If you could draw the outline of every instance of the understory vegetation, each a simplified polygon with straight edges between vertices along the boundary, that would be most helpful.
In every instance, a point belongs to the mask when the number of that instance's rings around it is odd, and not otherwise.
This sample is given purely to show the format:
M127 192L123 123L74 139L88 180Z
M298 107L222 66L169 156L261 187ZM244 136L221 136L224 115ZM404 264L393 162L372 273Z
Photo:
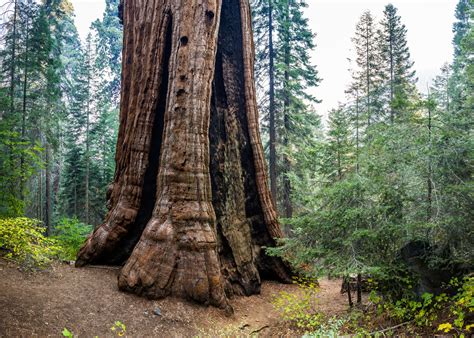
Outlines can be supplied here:
M120 321L115 321L111 327L110 328L111 334L115 337L121 337L125 335L126 333L126 325ZM61 334L65 337L67 337L71 338L75 337L74 333L69 330L65 327Z
M11 259L19 264L26 269L43 268L48 266L55 260L74 260L78 250L85 240L87 235L92 231L91 226L87 226L81 223L76 219L62 219L55 229L52 236L46 236L46 228L42 225L40 221L23 217L16 218L6 218L0 219L0 246L1 252L5 258Z
M412 295L395 300L376 290L371 291L367 302L344 314L329 316L317 309L317 295L319 291L316 281L298 278L294 281L299 287L299 293L281 292L274 297L273 304L280 314L282 319L286 321L305 337L334 337L353 333L357 336L392 336L397 334L420 335L449 334L459 337L469 337L474 330L474 277L466 277L460 281L456 277L449 282L455 292L450 296L445 293L437 295L430 293L423 293L420 299Z
M118 124L118 108L120 84L122 37L122 26L118 19L118 0L107 0L103 17L93 22L86 38L82 41L74 22L74 8L70 0L36 1L10 0L1 4L0 29L0 243L0 248L6 256L29 268L48 265L53 259L74 261L78 250L92 229L92 225L101 222L106 211L106 193L114 171L114 153Z

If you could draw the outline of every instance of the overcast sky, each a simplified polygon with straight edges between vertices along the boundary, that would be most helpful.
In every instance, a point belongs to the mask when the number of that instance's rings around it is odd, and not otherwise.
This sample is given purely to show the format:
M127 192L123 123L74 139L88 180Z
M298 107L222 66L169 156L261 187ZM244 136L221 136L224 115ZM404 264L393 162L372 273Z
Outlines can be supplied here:
M363 11L369 10L380 20L384 7L389 2L385 0L307 0L309 7L306 14L309 19L310 28L317 34L316 40L317 46L313 56L313 63L317 66L320 76L323 80L318 88L314 89L314 95L324 101L316 107L319 114L325 115L329 109L336 107L339 101L343 102L345 98L344 92L350 79L348 58L352 57L352 45L351 38L354 34L355 26ZM402 20L408 30L408 43L419 79L418 87L425 92L427 83L436 75L443 64L452 60L452 25L454 21L454 12L457 0L393 0L392 2L399 10ZM105 0L71 0L75 8L76 14L76 24L82 37L84 38L92 21L101 17L104 9Z

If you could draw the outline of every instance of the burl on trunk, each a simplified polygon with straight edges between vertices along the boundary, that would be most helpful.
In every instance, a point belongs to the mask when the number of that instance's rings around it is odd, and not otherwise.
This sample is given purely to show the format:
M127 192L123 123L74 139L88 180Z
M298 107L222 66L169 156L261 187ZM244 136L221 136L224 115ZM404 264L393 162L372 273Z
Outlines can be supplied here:
M158 298L173 295L229 309L227 298L233 294L250 295L260 292L261 278L270 278L288 282L290 273L288 267L278 258L266 256L263 247L275 245L275 238L283 237L269 192L262 147L259 133L253 72L253 47L249 0L126 0L122 4L124 40L120 124L116 154L116 173L109 192L109 211L103 224L96 228L78 254L76 265L97 264L125 264L119 275L119 288L152 298Z

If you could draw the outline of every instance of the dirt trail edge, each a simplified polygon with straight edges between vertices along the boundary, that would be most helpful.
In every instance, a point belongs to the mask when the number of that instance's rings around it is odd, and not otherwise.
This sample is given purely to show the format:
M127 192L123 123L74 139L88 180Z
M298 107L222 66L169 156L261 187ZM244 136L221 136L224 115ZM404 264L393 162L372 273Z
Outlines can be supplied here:
M31 337L62 336L61 331L66 328L80 337L111 336L110 328L117 319L126 325L127 337L145 337L158 336L177 337L239 335L249 335L253 332L261 336L292 336L292 332L281 319L271 303L272 297L281 291L296 292L297 286L265 282L260 295L232 298L231 303L235 311L234 316L228 317L220 310L172 298L156 301L152 301L119 291L117 287L117 278L118 270L109 269L83 268L79 269L63 264L56 264L47 271L28 273L21 272L12 264L0 259L0 337L10 337L25 336ZM340 282L322 280L319 305L325 313L336 313L346 311L345 297L339 294ZM158 307L162 315L153 314Z

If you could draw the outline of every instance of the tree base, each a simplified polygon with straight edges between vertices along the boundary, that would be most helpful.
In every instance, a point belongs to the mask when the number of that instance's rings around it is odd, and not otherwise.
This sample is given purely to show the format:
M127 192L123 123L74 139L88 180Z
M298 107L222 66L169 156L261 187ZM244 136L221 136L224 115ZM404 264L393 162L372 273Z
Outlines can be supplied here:
M231 313L228 298L234 295L250 295L259 293L262 277L290 283L291 269L279 258L266 256L264 247L273 247L282 234L268 188L267 177L259 131L253 73L253 47L249 4L247 0L210 0L202 4L189 0L126 0L123 5L124 37L124 59L120 127L117 148L115 181L111 188L109 203L111 208L104 223L94 231L78 254L76 266L91 264L119 264L125 262L118 279L119 289L155 299L171 295L222 308ZM152 7L154 15L147 14Z

